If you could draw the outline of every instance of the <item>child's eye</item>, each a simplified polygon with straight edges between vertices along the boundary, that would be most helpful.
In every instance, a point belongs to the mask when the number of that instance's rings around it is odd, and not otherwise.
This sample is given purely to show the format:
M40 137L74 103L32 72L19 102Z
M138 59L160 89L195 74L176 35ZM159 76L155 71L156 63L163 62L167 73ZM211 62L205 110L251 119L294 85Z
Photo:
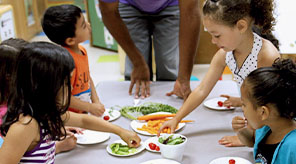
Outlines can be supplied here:
M220 37L220 35L216 35L213 37L218 38Z

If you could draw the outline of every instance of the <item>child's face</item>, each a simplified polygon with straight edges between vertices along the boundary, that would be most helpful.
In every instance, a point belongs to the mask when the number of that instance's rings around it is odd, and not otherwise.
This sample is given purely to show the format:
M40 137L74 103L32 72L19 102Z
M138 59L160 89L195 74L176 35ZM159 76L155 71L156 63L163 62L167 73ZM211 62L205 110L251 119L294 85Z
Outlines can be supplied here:
M85 21L85 19L82 13L81 16L78 20L76 24L76 28L75 35L76 41L77 39L76 43L80 43L90 39L91 32L91 28L89 23Z
M223 49L226 52L235 50L238 45L240 42L240 33L237 29L236 26L232 27L219 23L208 16L204 16L203 19L203 24L204 26L212 37L212 43L217 45L218 47Z
M255 109L247 94L248 88L246 85L242 85L241 89L241 93L242 107L244 115L247 120L248 124L249 125L253 128L256 129L261 128L263 125L261 119L260 119L261 117L259 112L260 112L259 110Z

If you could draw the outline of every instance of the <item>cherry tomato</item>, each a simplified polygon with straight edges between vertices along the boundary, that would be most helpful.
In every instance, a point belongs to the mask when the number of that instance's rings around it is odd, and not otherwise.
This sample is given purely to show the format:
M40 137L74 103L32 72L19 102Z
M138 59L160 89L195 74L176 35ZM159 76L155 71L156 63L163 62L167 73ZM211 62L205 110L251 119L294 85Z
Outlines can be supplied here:
M156 145L153 143L149 143L149 147L151 150L155 150L156 149Z
M218 101L217 103L219 107L222 107L223 106L223 102L222 101Z
M109 121L110 117L106 115L106 116L103 117L103 119L107 121L108 119Z
M235 164L235 160L234 159L230 159L229 162L229 164Z
M155 149L156 151L160 151L160 150L159 146L156 145Z

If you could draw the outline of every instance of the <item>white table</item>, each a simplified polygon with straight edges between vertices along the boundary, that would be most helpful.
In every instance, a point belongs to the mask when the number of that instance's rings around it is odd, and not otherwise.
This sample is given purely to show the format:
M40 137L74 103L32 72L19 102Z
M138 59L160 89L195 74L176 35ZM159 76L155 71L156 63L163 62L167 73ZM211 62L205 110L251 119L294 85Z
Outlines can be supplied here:
M187 124L179 133L188 137L188 140L182 163L185 164L207 164L215 158L227 156L241 157L249 160L253 163L253 149L246 147L227 148L218 144L218 140L225 135L234 135L231 126L231 121L234 116L238 115L242 115L241 109L237 109L229 111L217 111L206 108L202 105L201 105L184 119L196 120L193 124ZM162 158L160 153L152 153L146 150L134 156L128 157L116 157L107 153L106 146L116 140L120 139L118 136L111 134L111 138L104 143L91 145L79 145L73 150L69 152L58 154L56 157L56 164L108 164L114 163L127 164L134 164L154 159ZM97 91L101 101L105 106L107 108L117 105L123 106L128 105L133 105L133 96L129 96L128 93L129 82L115 82L102 82L97 85ZM169 97L165 95L168 92L173 88L174 82L154 82L151 86L151 95L152 96L140 102L158 102L171 105L177 108L181 107L183 100L173 96ZM237 85L232 81L219 81L210 94L206 99L217 97L221 94L225 94L238 95ZM130 120L122 117L112 122L127 129L133 130L129 127ZM193 89L200 83L198 82L191 82L191 88ZM148 138L147 136L139 135L144 142Z

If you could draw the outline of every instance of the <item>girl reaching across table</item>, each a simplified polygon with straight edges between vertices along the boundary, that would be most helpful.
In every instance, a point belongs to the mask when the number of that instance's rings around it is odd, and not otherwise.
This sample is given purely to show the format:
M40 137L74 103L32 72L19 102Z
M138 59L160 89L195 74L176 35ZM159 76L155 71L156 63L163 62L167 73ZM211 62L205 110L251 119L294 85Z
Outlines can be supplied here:
M172 120L165 122L160 129L159 132L166 127L171 128L173 132L180 121L202 103L209 94L221 76L226 66L228 66L232 72L239 87L250 72L258 68L271 65L280 55L277 49L270 41L263 38L252 31L253 27L259 28L262 33L270 35L274 23L273 10L273 1L269 0L208 0L204 3L203 10L203 24L212 37L212 43L216 44L220 49L215 54L210 64L210 67L206 75L197 88L193 91ZM227 136L218 141L222 144L228 146L242 146L237 136ZM239 97L230 97L230 95L224 104L226 106L241 106L241 102Z
M0 150L0 155L1 163L54 163L55 151L55 140L60 140L66 137L65 125L79 127L94 130L113 133L118 135L131 147L138 147L140 143L140 139L136 133L126 130L94 116L73 113L67 111L70 103L71 91L70 77L74 67L74 63L73 59L67 50L59 46L45 42L37 42L29 44L22 49L17 59L17 67L16 72L13 78L13 84L11 88L11 94L7 102L8 109L5 118L1 127L1 134L6 138Z

